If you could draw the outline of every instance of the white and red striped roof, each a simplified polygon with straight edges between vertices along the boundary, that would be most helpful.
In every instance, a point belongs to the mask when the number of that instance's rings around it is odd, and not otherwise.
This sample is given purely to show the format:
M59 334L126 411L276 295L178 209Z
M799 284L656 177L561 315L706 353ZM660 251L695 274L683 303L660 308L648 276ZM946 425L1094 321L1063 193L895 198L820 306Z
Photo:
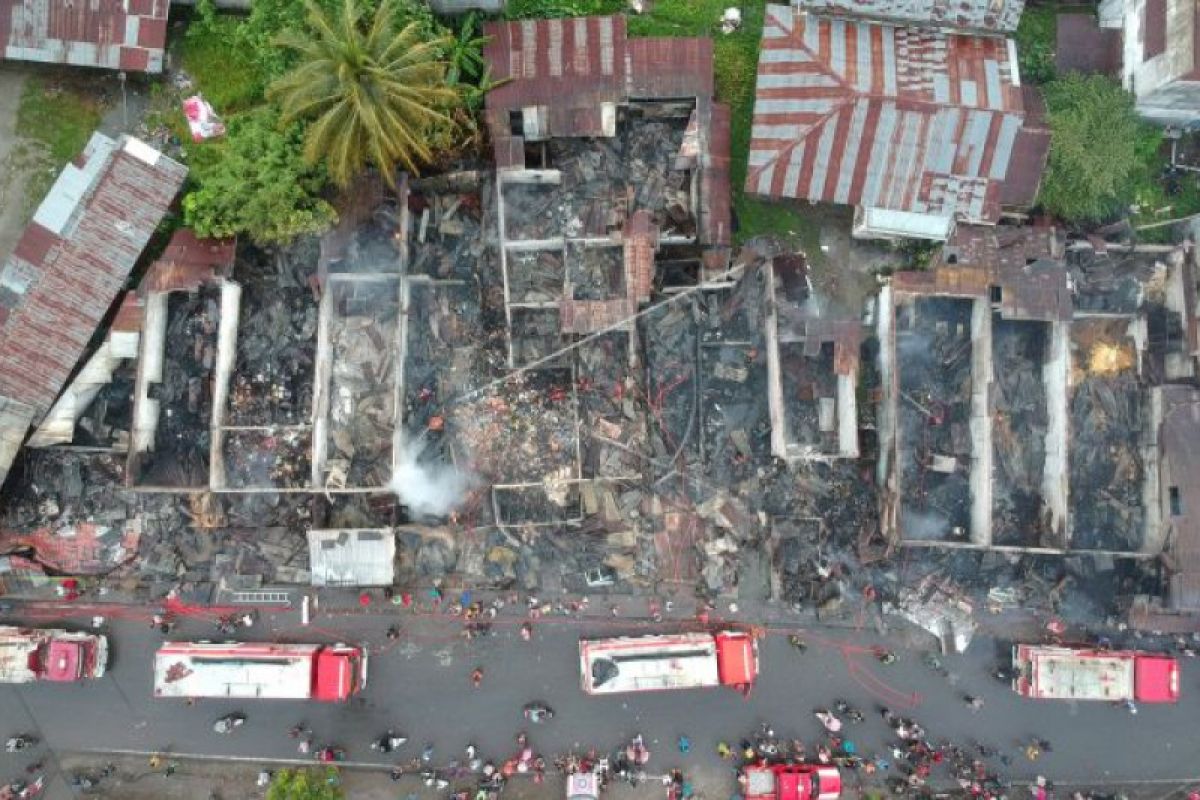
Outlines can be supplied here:
M809 16L788 6L768 5L761 50L746 190L753 193L957 218L963 221L994 221L999 214L999 192L1023 118L1022 100L1013 47L1005 38L972 36L871 22Z

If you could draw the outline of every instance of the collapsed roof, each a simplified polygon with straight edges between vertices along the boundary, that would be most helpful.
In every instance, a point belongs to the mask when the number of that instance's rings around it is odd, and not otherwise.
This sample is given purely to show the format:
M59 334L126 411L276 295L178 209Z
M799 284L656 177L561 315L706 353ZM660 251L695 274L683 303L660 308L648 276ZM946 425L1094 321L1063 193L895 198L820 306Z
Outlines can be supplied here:
M135 138L124 136L116 141L96 132L79 158L64 168L0 272L0 482L5 476L31 424L41 419L62 390L184 180L187 169Z

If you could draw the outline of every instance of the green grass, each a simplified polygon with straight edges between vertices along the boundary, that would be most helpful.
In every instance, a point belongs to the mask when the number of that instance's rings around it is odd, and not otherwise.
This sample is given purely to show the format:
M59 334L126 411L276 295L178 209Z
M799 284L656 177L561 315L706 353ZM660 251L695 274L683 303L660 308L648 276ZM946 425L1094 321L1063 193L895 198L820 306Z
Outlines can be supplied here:
M235 46L238 40L235 31L240 22L236 17L218 16L212 26L194 25L183 39L181 50L183 68L193 79L196 89L212 104L219 116L248 108L262 101L263 88L257 66L246 49Z
M64 85L53 84L39 77L31 76L25 84L18 109L16 128L17 134L44 146L51 160L60 168L80 153L101 121L103 110L99 102Z
M1055 61L1057 16L1060 12L1073 9L1062 9L1053 5L1027 5L1023 13L1017 30L1014 37L1018 52L1018 62L1022 80L1032 84L1044 84L1055 78Z

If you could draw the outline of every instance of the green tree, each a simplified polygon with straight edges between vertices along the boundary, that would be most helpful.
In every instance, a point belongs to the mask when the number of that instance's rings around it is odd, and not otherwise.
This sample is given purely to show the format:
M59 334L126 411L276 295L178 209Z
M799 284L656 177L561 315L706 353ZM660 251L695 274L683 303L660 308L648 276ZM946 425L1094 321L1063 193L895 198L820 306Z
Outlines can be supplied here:
M302 155L303 129L295 123L281 128L276 124L277 111L267 105L236 116L230 120L226 139L207 143L190 166L194 188L183 200L184 222L200 235L221 237L244 235L262 245L282 244L302 234L321 232L336 220L336 212L320 195L326 181L322 169L307 164Z
M1071 73L1048 84L1044 90L1051 131L1051 146L1038 200L1045 210L1069 222L1095 222L1113 215L1131 202L1137 180L1143 172L1146 153L1154 154L1161 133L1137 118L1132 95L1107 76Z
M308 32L286 31L275 42L299 55L298 64L268 88L268 98L280 101L284 121L310 120L303 153L310 164L323 160L333 180L344 188L371 163L390 181L398 165L417 173L419 162L429 162L434 155L427 142L433 129L453 124L448 114L461 101L459 92L445 84L446 68L442 53L449 43L446 37L424 38L420 23L410 22L397 31L394 0L384 0L367 24L355 0L343 0L339 15L328 14L315 0L306 0Z
M276 773L267 791L266 800L342 800L345 796L339 784L336 770L331 768L323 771L304 769L294 770L284 769Z

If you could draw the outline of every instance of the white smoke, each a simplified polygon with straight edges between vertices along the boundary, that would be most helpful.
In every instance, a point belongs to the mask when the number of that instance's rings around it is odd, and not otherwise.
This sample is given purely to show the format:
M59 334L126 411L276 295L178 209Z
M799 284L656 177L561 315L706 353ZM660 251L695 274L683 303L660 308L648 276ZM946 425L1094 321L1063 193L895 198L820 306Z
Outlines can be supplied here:
M432 459L421 459L427 447L426 439L422 436L403 442L395 473L389 486L413 517L444 517L460 505L474 484L473 477L451 465Z

